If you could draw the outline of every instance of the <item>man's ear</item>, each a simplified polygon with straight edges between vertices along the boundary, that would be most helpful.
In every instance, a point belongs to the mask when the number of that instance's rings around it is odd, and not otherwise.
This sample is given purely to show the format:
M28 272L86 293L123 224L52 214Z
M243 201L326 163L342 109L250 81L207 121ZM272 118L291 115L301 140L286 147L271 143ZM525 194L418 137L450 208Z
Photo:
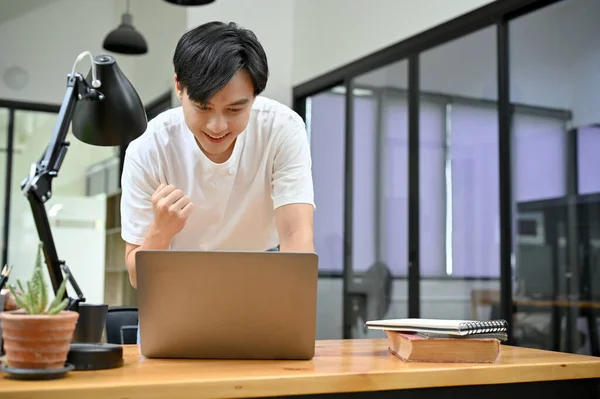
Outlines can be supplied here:
M183 90L181 85L178 79L177 74L174 75L174 80L176 93L179 99L182 100L183 94Z

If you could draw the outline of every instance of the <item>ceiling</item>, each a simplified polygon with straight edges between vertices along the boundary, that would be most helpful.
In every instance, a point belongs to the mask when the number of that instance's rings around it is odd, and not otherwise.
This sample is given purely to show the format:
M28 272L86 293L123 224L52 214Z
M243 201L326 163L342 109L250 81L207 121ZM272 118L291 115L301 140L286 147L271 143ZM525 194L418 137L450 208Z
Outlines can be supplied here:
M44 7L49 4L58 1L56 0L0 0L0 24L5 22L19 17L40 8Z

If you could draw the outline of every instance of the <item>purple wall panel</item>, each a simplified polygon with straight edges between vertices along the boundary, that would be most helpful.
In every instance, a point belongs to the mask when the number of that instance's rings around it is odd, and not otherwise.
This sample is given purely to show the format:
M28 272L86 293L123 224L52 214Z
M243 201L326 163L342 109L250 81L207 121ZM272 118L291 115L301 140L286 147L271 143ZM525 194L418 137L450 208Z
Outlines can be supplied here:
M357 271L364 271L374 264L376 259L375 242L375 203L376 199L375 186L375 171L376 165L374 157L376 153L377 101L374 97L356 96L354 100L354 181L353 189L354 193L353 202L353 240L354 244L353 257L353 269Z
M600 127L585 127L578 129L578 170L579 174L578 178L579 194L585 194L600 193Z
M451 148L452 170L452 213L452 242L453 256L452 275L481 277L488 276L499 276L499 241L498 132L497 112L495 108L453 104L452 109L451 128L452 144Z
M420 272L422 276L439 276L445 274L445 250L446 246L445 239L446 202L445 153L445 105L441 103L421 101L420 106L420 157L419 161L420 185Z
M517 168L513 173L513 178L515 182L515 191L514 196L518 202L556 198L566 195L566 130L565 123L561 120L538 116L520 114L516 114L513 120L513 143Z
M322 93L311 98L311 121L310 126L314 192L316 205L314 220L315 248L319 258L319 269L341 271L343 267L343 226L344 204L344 181L345 113L344 96L330 93Z
M408 251L408 148L407 144L408 136L407 102L402 98L387 96L383 111L383 130L385 137L385 155L386 163L384 191L385 212L385 247L384 260L394 275L407 275Z
M496 108L486 106L452 104L450 117L451 135L452 203L452 276L493 277L499 276L498 129ZM344 95L324 93L311 98L311 142L316 203L315 222L315 245L320 258L320 269L341 271L343 264L344 158ZM424 277L446 275L446 228L445 209L446 187L445 164L445 104L423 101L421 107L420 177L421 273ZM395 275L406 276L408 257L408 125L406 100L397 94L388 94L384 102L382 126L385 139L385 181L383 199L385 209L383 258ZM564 194L565 137L563 121L517 114L514 119L515 139L515 196L519 201L551 198ZM375 224L373 219L375 207L375 153L376 103L373 98L356 96L354 114L355 133L354 208L354 270L364 270L375 262ZM600 128L580 132L580 183L582 192L600 192L600 180L593 176L600 165L593 150L600 145Z

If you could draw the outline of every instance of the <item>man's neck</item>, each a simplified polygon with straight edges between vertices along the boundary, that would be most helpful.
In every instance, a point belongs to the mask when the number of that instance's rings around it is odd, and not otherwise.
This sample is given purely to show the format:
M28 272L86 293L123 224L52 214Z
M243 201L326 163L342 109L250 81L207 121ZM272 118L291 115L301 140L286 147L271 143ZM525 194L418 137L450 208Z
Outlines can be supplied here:
M225 163L231 156L237 140L237 137L225 152L218 154L212 154L208 153L204 150L200 144L196 138L196 142L201 151L214 163L219 164Z

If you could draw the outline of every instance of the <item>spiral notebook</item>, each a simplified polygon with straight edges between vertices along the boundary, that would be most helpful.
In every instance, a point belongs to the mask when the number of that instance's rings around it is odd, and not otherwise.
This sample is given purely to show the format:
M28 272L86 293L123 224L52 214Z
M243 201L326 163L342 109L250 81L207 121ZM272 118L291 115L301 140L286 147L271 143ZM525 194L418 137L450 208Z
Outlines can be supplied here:
M425 336L432 336L436 335L445 336L457 337L478 336L494 334L499 334L504 335L507 331L508 327L508 323L503 319L485 321L467 320L431 319L413 318L403 319L375 320L366 322L365 325L368 329L394 331L417 334Z

